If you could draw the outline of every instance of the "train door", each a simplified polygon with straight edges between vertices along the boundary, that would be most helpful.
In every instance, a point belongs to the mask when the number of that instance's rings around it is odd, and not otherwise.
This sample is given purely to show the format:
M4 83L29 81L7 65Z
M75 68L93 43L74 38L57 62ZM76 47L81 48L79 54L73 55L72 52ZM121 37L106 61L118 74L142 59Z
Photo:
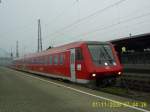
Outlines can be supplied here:
M70 49L70 66L71 80L72 82L76 82L76 78L75 65L75 49Z

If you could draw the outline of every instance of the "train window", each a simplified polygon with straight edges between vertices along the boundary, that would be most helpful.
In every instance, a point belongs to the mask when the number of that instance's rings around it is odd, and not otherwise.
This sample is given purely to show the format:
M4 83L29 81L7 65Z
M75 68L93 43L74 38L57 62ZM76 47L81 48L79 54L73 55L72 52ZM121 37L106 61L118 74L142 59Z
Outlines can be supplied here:
M58 56L56 54L54 57L54 64L58 64Z
M40 62L42 65L43 63L43 57L41 57Z
M41 64L41 59L42 58L38 57L38 64Z
M42 64L42 58L40 56L39 60L39 64Z
M40 56L39 61L39 63L42 64L42 60Z
M34 58L30 59L33 61L30 63L34 64Z
M36 60L36 64L39 64L39 60L37 56Z
M76 60L83 60L83 57L81 48L76 48Z
M30 64L32 64L32 58L30 58Z
M63 64L64 56L62 53L60 56L60 64Z
M43 57L41 57L41 64L43 64Z
M41 59L41 64L43 64L43 57L41 57L41 58L40 61Z
M43 64L46 64L46 56L44 56L43 59Z
M49 59L49 64L52 65L52 56L50 56Z
M39 64L41 64L41 57L39 57Z
M36 64L39 64L39 58L36 58Z
M30 61L31 61L31 63L32 65L34 61L32 57Z
M46 56L42 58L45 58L43 60L43 64L47 64L47 61Z
M47 56L43 57L45 58L44 61L45 64L49 64L48 63L47 59L48 61Z
M34 62L34 64L37 64L37 61L35 57Z
M106 65L111 65L115 62L112 51L111 46L107 44L89 44L88 46L90 53L92 57L93 62L97 65L103 65L108 64Z

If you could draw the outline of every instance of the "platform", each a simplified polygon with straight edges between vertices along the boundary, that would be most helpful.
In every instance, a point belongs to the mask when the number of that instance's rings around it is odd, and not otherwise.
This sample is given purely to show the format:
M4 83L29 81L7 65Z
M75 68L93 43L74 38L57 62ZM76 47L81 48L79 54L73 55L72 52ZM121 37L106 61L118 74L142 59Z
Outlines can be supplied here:
M30 74L13 70L11 69L0 67L0 112L138 112L142 111L144 112L148 112L149 109L150 111L149 104L147 104L143 109L144 104L140 102L130 99L117 96L102 92L83 87L75 84L66 83L56 80L45 78L40 77ZM136 107L133 106L134 102L138 104ZM115 105L116 102L122 102L119 104ZM129 105L126 103L130 103Z

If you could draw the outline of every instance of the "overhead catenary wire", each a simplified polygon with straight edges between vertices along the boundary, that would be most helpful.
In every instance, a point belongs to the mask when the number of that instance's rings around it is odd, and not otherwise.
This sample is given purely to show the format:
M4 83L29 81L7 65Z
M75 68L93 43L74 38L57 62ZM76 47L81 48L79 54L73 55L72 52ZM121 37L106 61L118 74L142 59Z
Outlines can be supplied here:
M115 6L120 4L124 2L125 1L127 0L119 0L119 1L112 4L108 6L104 7L104 8L97 11L82 18L77 20L70 24L65 26L66 27L61 28L58 30L48 35L49 36L51 36L60 32L61 31L65 30L77 24L90 18L97 15L98 14L99 14L113 7L115 7Z
M66 8L67 10L68 12L68 8L72 7L74 5L78 2L77 0L75 1L70 5L66 6L68 7L67 9L65 6L65 9L61 10L58 15L57 15L49 22L44 25L52 24L51 23L56 21L56 20L60 19L61 16L65 14L63 13L66 13Z
M68 11L68 7L69 8L76 4L77 2L78 1L73 1L71 4L67 5L64 9L60 10L59 14L54 17L54 18L50 20L51 21L45 24L47 25L59 19L60 19L61 16L65 14L63 13L67 13L65 12ZM12 33L20 31L23 31L28 29L28 30L32 28L33 24L32 23L34 22L30 22L30 24L28 24L18 27L15 29L14 28ZM0 35L2 37L7 36L7 34L10 34L10 31L7 31L3 33ZM0 0L0 1L1 1L2 0Z
M119 4L117 7L117 12L118 16L117 14L118 18L117 20L118 22L118 26L120 23L120 18L121 20L120 13L119 8L118 10ZM138 10L140 9L136 10L130 14L126 16L122 17L123 18L128 17L135 14L136 13L142 9ZM57 32L57 35L61 36L59 35L65 35L65 32L61 31L63 32ZM144 9L147 8L149 8L149 5L148 7L144 7ZM68 31L72 29L67 29L69 30L65 30ZM59 36L54 36L54 38L57 37ZM106 26L101 26L104 27ZM113 22L113 24L114 24L114 23ZM109 25L108 24L108 26L109 26ZM88 32L89 32L89 31L88 30Z
M70 8L68 7L72 7L75 3L76 5L77 1L74 1L72 4L67 6L68 8L66 8L66 7L62 10L61 10L59 14L55 16L52 20L49 20L51 21L45 24L46 25L47 25L57 20L58 19L65 13L66 9ZM32 28L33 24L32 23L34 22L30 22L30 24L28 24L18 27L15 29L13 29L13 33L16 32L20 31L21 30L26 30L30 28ZM5 32L0 35L1 37L5 36L6 33L6 35L10 33L10 31L7 31ZM0 0L0 1L1 1L2 0ZM67 11L68 11L69 10L67 10Z
M134 20L142 18L148 16L150 16L150 12L145 14L144 14L130 18L129 19L121 20L118 22L114 23L110 25L99 28L92 31L90 31L86 33L78 35L77 36L87 35L88 34L95 33L95 32L103 30L114 27L117 25L130 22Z
M120 24L127 23L132 21L135 20L148 16L150 16L150 12L140 15L130 18L123 20L120 19L119 22L113 23L109 25L98 28L91 31L85 32L87 33L82 33L72 37L79 37L83 36L94 33L99 31L108 29L116 26ZM54 38L50 38L53 39L57 37L59 36L55 36Z

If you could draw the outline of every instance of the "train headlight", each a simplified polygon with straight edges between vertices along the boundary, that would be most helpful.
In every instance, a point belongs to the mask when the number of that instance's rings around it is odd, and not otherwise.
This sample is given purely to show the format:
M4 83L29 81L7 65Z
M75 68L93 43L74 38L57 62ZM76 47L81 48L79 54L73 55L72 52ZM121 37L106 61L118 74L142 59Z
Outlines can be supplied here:
M116 62L113 62L113 65L116 66L117 65Z
M121 75L121 72L118 72L118 75Z
M103 64L106 66L109 64L106 62Z
M97 75L93 73L92 76L95 77Z

